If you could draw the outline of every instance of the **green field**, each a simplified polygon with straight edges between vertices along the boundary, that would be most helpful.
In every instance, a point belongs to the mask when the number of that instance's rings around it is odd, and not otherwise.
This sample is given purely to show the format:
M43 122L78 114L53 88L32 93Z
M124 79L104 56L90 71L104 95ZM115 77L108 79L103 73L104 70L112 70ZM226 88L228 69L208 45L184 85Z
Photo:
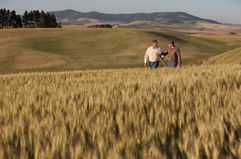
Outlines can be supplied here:
M185 64L196 62L196 61L231 50L241 46L241 39L239 36L233 37L222 34L198 33L164 30L149 30L127 29L90 29L67 28L63 29L30 29L8 30L0 30L0 73L4 73L28 71L49 71L66 70L87 69L116 68L139 67L143 66L143 56L146 49L149 46L152 39L160 40L162 49L166 49L167 42L170 40L175 40L180 48L182 52Z

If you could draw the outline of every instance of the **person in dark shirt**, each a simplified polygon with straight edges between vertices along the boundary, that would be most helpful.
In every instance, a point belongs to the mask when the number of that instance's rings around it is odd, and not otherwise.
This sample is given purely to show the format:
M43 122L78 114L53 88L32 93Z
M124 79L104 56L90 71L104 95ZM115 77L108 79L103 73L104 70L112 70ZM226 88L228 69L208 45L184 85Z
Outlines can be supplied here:
M181 53L179 49L179 47L178 49L175 45L175 42L173 41L169 41L168 45L168 49L166 53L162 53L163 56L167 56L168 62L168 67L172 68L181 67L182 63Z

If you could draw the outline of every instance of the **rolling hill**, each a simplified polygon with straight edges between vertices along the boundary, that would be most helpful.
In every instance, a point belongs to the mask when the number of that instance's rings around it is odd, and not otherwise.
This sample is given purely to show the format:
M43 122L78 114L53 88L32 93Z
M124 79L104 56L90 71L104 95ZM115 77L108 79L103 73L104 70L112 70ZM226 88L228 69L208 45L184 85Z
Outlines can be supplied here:
M86 24L90 23L91 21L95 20L98 22L102 22L116 23L127 24L136 21L141 21L139 20L146 21L152 21L164 24L181 24L186 23L205 22L211 23L218 24L218 22L213 20L200 18L196 16L194 16L184 12L163 12L143 13L122 14L108 14L97 12L80 12L73 10L65 10L63 11L55 11L50 13L52 13L65 25L78 24L76 21L80 21L79 24Z
M211 57L204 61L203 60L203 64L241 64L241 48L239 48L229 51L226 52L216 56Z
M61 29L32 29L10 30L0 30L0 73L18 72L27 71L35 71L39 70L46 71L84 69L122 68L131 67L143 67L143 57L146 49L150 44L151 40L156 39L160 42L160 46L165 50L169 40L175 40L182 52L185 65L192 62L220 54L229 50L232 50L241 46L241 39L237 36L219 35L202 34L187 32L189 33L183 32L167 30L119 29L88 29L65 28Z

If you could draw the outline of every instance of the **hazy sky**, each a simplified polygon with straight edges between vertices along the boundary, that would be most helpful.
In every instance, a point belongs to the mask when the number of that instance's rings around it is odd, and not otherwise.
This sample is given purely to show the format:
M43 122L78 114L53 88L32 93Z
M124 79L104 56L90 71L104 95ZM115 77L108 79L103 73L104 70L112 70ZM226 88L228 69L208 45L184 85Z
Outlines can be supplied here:
M68 9L72 9L80 11L98 11L106 13L125 13L148 12L176 11L182 11L193 14L200 17L204 18L208 18L220 21L220 22L235 23L241 24L241 0L144 0L84 0L0 0L0 8L14 9L20 13L21 13L25 10L36 9L48 11L52 11Z

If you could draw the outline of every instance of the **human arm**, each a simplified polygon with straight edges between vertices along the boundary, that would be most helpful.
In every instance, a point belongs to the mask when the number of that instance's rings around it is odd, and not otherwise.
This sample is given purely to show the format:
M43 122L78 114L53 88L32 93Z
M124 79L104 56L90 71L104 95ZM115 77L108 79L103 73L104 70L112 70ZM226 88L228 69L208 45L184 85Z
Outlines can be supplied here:
M144 56L144 66L146 67L149 60L148 52L148 48Z
M165 56L168 55L168 51L164 52L163 50L161 53L161 59L164 60Z
M177 54L178 60L178 67L181 67L182 65L182 61L181 52L178 48L177 50Z
M163 50L161 54L164 56L168 55L168 51L164 52Z

